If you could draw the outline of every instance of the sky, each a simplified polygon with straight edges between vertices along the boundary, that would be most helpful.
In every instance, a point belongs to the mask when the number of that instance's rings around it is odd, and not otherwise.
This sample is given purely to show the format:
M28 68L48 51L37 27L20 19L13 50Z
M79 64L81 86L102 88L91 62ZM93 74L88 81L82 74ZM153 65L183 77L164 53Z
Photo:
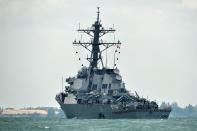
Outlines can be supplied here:
M197 36L197 0L115 0L22 0L0 0L0 106L21 108L19 107L53 106L60 107L55 100L55 95L61 91L62 85L62 76L65 78L70 76L74 76L81 67L81 63L75 53L76 49L84 55L82 50L72 46L72 42L81 35L76 32L80 22L80 28L90 27L96 19L96 7L99 6L101 11L100 15L103 26L108 27L114 26L116 30L115 36L116 40L122 41L121 51L117 65L119 69L128 90L132 92L137 91L139 95L152 100L156 100L159 104L163 101L172 103L176 102L181 106L185 106L189 104L197 105L197 67ZM109 56L109 63L113 63Z

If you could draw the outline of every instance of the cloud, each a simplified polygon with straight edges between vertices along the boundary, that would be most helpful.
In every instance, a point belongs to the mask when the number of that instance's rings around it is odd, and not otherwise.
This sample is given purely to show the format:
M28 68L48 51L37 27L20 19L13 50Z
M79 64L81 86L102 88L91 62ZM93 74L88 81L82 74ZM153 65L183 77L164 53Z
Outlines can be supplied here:
M192 9L197 9L197 0L182 0L182 5L187 8Z
M115 2L111 0L106 1L96 0L9 0L0 0L0 57L1 61L0 76L0 103L5 106L39 105L57 105L53 95L58 92L61 85L61 77L63 72L67 76L69 76L77 71L82 64L75 65L77 56L73 55L74 50L71 43L75 38L75 30L80 20L82 27L90 26L96 17L96 7L101 6L101 20L106 26L114 24L118 31L116 35L123 43L119 66L125 80L127 87L139 91L143 96L147 94L153 98L158 98L158 100L171 100L176 101L182 105L191 104L196 104L196 95L194 91L196 87L197 72L196 68L197 64L196 43L197 39L195 35L197 32L196 22L197 24L197 0L137 0L118 0ZM44 96L40 90L46 90L48 91ZM10 87L14 87L11 93ZM184 99L181 97L187 93ZM23 93L15 93L15 91Z

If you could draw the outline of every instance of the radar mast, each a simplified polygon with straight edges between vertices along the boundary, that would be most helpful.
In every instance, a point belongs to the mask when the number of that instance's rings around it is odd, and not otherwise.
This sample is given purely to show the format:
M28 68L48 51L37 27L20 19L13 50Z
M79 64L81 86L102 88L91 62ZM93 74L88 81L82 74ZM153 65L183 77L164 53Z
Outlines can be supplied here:
M83 42L74 40L73 45L78 45L83 47L90 52L90 58L87 58L87 59L90 63L90 69L98 68L98 63L101 62L103 68L104 66L102 56L102 52L113 46L120 45L121 45L121 42L119 40L116 42L104 42L100 40L101 37L108 33L114 33L115 31L116 30L112 28L106 29L103 27L102 26L100 18L100 7L97 7L97 18L95 22L91 27L92 28L84 29L80 29L80 28L76 31L80 32L85 33L91 37L91 41L89 42ZM100 46L102 46L105 48L101 50Z

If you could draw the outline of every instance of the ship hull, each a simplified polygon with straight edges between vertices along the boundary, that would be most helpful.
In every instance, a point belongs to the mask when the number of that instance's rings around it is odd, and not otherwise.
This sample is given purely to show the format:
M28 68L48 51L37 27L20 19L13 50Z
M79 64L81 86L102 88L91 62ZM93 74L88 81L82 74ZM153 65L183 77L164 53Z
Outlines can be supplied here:
M98 104L94 105L90 104L60 104L61 106L61 108L64 112L66 117L70 119L74 118L81 119L166 119L169 117L170 111L171 110L164 110L160 109L156 110L142 110L144 109L138 110L133 110L125 112L113 112L110 105L108 104L102 105L104 104Z

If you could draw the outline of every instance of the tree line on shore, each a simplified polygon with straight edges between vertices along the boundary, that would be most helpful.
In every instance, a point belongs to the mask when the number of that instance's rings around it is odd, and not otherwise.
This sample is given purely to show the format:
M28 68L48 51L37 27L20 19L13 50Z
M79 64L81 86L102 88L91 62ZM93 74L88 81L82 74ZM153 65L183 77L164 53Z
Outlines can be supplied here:
M166 107L164 106L168 106L170 105L172 109L171 114L170 112L170 117L172 118L176 117L174 118L185 117L197 117L197 105L195 106L194 106L190 104L184 107L180 107L176 102L171 103L171 104L163 102L162 103L160 107L161 108Z

